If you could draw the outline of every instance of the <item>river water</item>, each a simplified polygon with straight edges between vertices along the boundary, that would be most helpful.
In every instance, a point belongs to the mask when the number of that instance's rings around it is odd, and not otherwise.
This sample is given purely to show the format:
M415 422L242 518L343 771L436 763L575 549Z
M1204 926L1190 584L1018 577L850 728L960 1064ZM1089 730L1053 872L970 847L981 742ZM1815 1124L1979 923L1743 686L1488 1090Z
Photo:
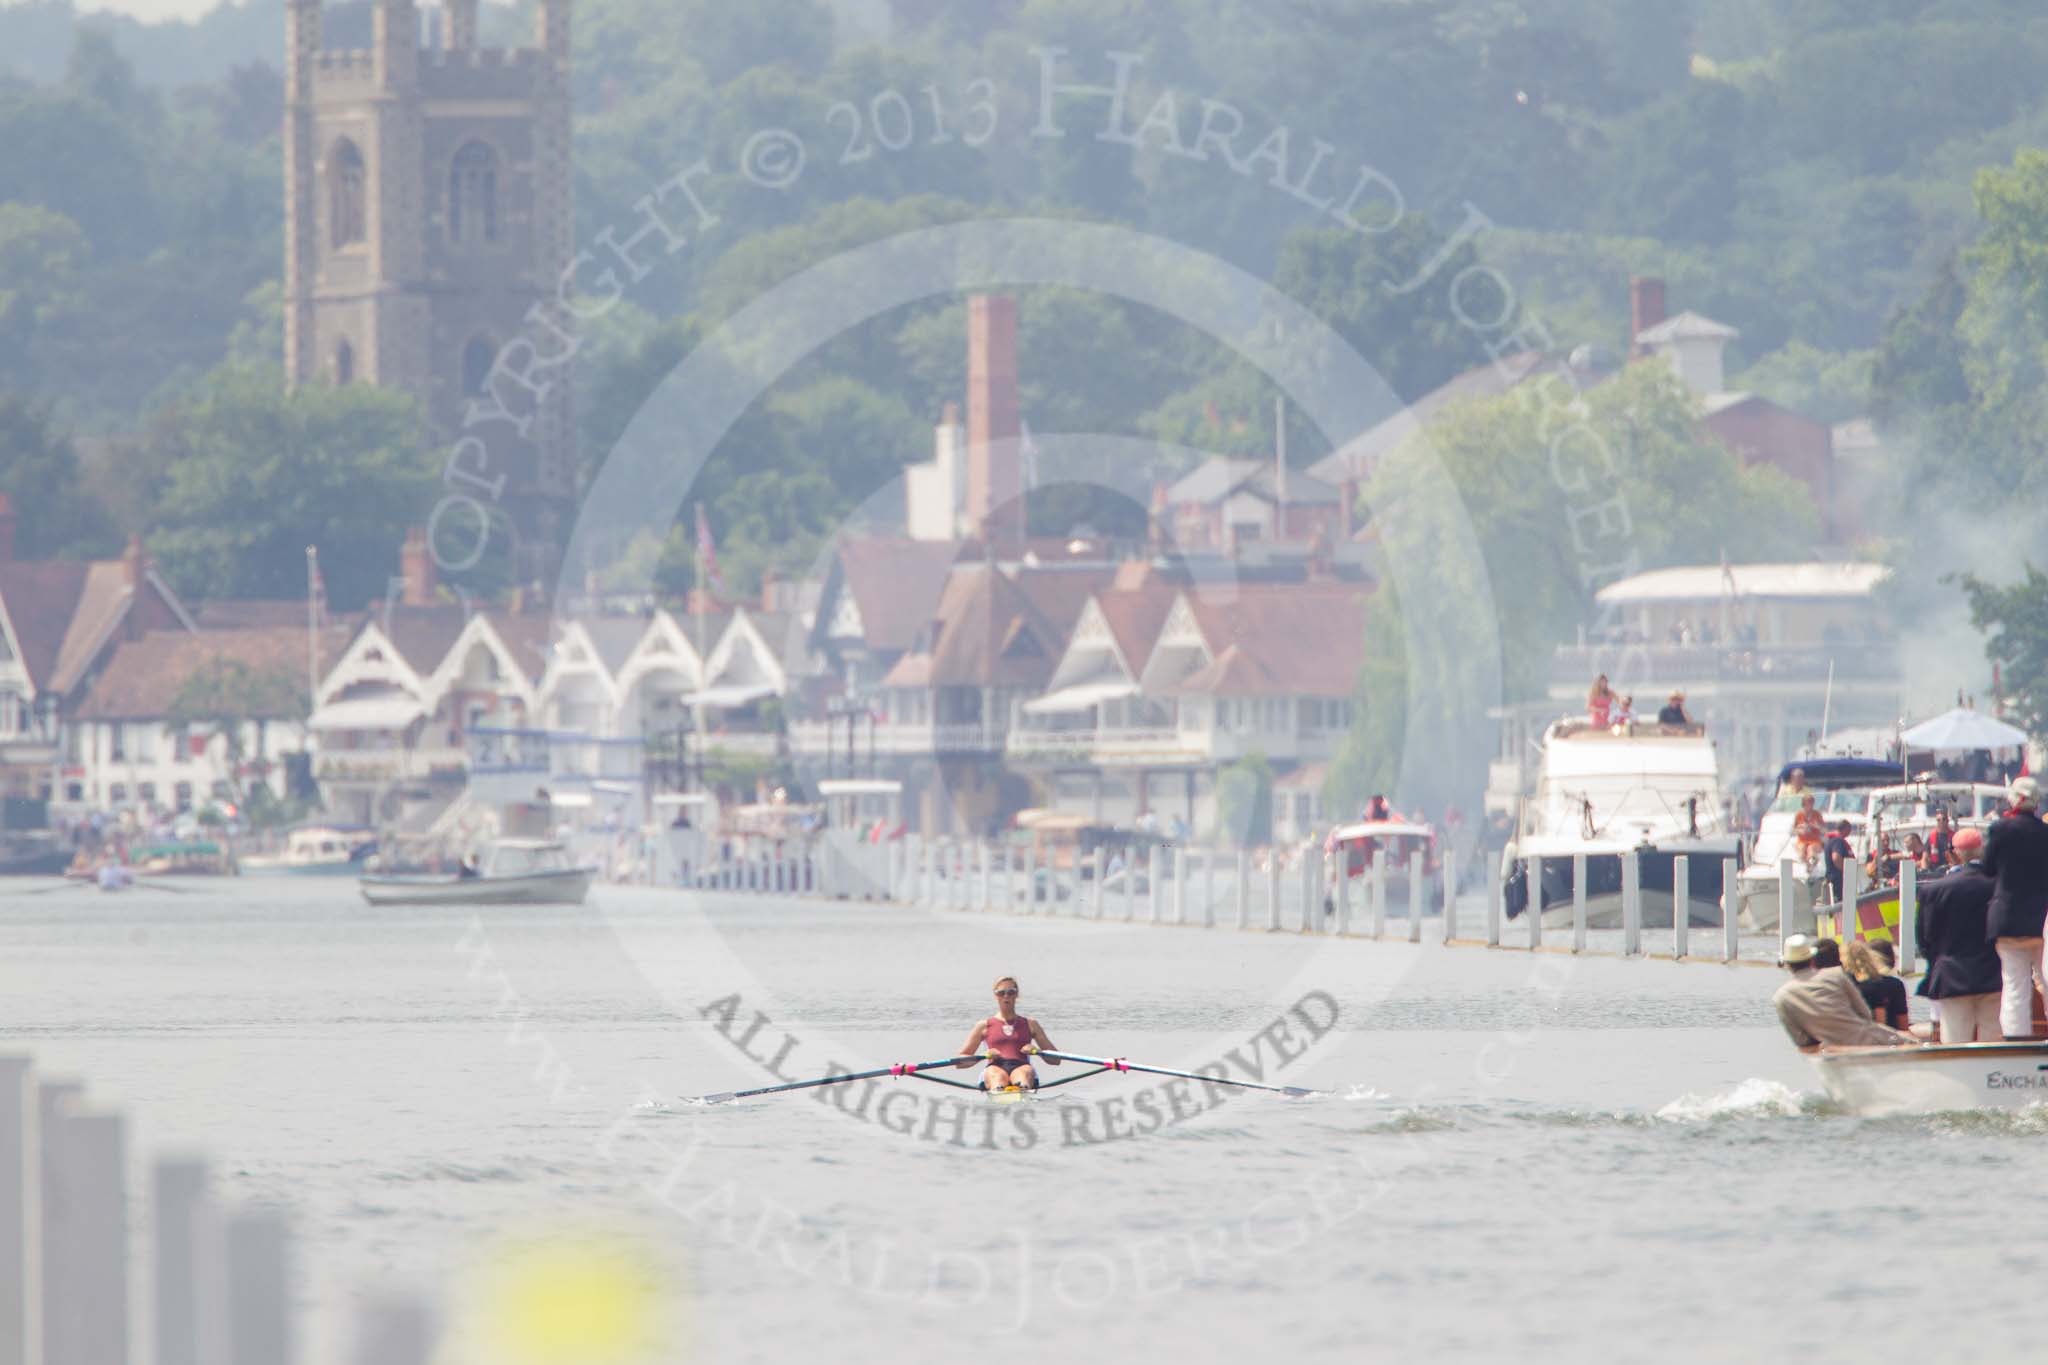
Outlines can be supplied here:
M2031 1311L2044 1261L2027 1219L2048 1176L2043 1114L1867 1121L1831 1113L1768 1014L1773 970L1306 938L1301 936L599 888L583 909L371 910L347 882L245 880L162 891L0 895L0 1050L28 1052L134 1118L138 1190L146 1153L203 1151L228 1199L291 1210L310 1363L340 1359L358 1299L397 1287L436 1299L447 1331L443 1361L937 1361L979 1349L1058 1360L1365 1360L1591 1356L1664 1361L2014 1355L2036 1343ZM685 1096L952 1053L1006 972L1061 1048L1334 1091L1297 1101L1131 1075L1099 1075L1014 1107L903 1079L703 1108ZM503 1340L535 1265L575 1267L608 1290L609 1330L651 1333L644 1352Z

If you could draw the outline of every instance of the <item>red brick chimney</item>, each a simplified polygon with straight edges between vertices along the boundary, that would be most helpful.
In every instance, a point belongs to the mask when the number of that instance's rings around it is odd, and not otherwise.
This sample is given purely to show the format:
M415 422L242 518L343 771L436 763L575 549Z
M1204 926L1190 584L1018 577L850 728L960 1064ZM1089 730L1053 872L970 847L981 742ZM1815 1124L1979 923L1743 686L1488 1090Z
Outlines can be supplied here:
M417 607L430 605L434 600L437 583L436 568L425 528L408 529L401 551L401 572L404 583L402 605Z
M0 493L0 562L11 562L14 557L14 539L18 520L10 498L6 493Z
M1016 341L1016 302L1006 295L976 295L969 298L968 331L967 514L969 525L992 545L1021 546L1024 528L1018 438L1020 433Z
M1631 322L1629 354L1638 358L1650 355L1650 349L1638 343L1636 337L1666 320L1665 285L1661 278L1639 276L1630 278Z
M131 592L139 592L143 583L148 563L141 536L136 534L130 536L123 555L124 581Z

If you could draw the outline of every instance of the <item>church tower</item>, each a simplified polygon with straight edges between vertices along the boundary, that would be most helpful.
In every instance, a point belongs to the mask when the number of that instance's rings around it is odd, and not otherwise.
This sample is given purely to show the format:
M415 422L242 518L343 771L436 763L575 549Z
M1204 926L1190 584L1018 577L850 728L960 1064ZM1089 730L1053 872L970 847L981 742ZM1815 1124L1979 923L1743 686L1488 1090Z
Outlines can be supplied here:
M329 49L323 45L321 0L287 0L285 168L285 365L292 383L373 383L407 390L419 398L438 442L465 442L456 464L472 477L464 485L491 512L504 511L521 540L518 571L528 577L550 573L552 540L575 490L568 365L537 363L562 355L557 283L570 265L573 207L570 156L570 0L536 0L534 46L504 50L477 47L478 0L444 0L430 35L415 0L373 0L371 46L364 50ZM450 560L465 556L469 533L462 544L437 547Z

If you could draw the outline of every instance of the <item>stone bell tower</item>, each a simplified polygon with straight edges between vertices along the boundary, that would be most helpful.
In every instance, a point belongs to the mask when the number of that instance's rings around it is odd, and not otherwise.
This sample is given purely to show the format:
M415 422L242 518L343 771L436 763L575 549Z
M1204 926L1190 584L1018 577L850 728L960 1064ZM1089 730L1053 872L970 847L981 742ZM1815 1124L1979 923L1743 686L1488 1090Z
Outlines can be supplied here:
M404 389L417 396L439 442L455 450L456 483L492 512L506 512L519 539L521 575L547 573L553 533L575 492L569 384L556 284L570 265L573 209L570 151L570 0L536 0L533 46L493 50L477 46L478 0L444 0L429 32L415 0L373 0L371 47L355 51L323 46L321 0L287 0L285 167L285 366L292 383L371 383ZM436 546L449 560L463 557L462 545Z

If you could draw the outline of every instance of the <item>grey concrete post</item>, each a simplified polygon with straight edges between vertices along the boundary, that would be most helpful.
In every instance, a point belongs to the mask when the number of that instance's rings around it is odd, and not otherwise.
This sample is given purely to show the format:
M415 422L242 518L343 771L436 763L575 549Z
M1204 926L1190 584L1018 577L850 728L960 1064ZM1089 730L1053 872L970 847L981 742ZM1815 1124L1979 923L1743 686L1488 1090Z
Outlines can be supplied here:
M194 1159L165 1159L155 1163L153 1185L155 1260L155 1365L214 1365L224 1354L224 1287L220 1230L207 1193L208 1176L205 1162Z
M289 1278L289 1238L283 1218L267 1212L247 1212L230 1217L226 1225L228 1308L230 1347L228 1365L291 1365L295 1357Z
M41 1188L40 1121L32 1062L27 1057L0 1057L0 1361L12 1365L42 1365Z

